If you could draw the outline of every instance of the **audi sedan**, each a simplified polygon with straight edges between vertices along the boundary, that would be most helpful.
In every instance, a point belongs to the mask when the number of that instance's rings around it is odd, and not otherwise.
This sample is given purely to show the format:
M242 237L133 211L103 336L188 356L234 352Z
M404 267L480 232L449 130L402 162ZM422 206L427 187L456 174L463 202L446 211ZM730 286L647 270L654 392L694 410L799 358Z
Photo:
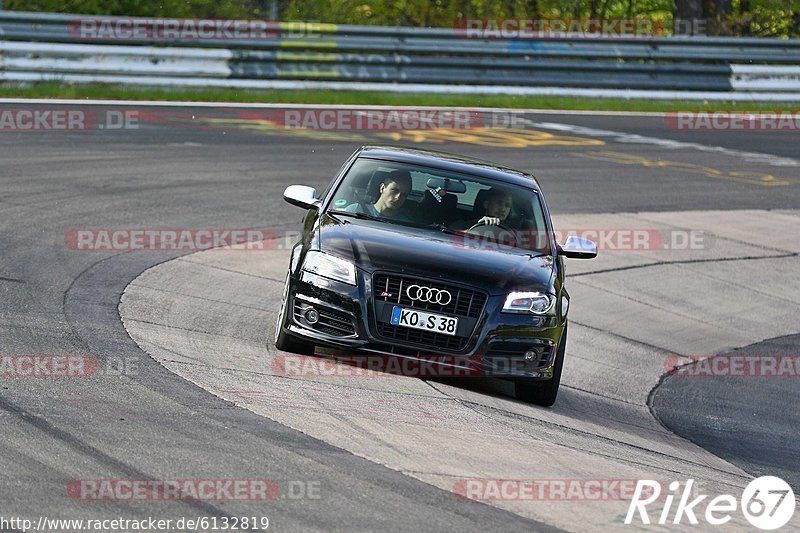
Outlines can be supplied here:
M353 153L321 196L311 186L291 185L283 195L288 203L307 209L302 237L292 250L275 336L278 350L313 355L317 346L352 355L428 363L432 376L480 375L512 380L517 398L549 407L556 401L565 354L570 296L565 288L563 258L595 258L596 244L574 236L561 245L555 243L549 211L535 177L487 162L453 155L398 147L366 146Z

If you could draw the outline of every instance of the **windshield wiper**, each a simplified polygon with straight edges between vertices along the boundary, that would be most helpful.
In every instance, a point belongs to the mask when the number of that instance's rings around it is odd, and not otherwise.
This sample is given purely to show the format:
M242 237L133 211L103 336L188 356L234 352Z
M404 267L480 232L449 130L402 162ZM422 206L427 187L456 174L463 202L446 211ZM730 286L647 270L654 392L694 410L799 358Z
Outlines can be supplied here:
M461 235L463 232L459 230L455 230L450 228L444 223L436 223L425 226L430 229L434 229L444 233L455 235Z
M362 212L354 212L333 210L328 212L329 214L344 215L359 219L379 221L385 223L393 224L417 228L424 227L414 222L390 217L378 217Z

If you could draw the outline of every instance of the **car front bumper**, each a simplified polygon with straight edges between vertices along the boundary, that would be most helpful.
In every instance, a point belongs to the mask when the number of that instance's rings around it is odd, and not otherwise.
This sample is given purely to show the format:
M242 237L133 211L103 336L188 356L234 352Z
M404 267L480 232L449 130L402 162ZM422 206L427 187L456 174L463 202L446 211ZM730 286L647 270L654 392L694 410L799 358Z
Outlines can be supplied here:
M553 377L555 362L565 323L556 316L538 316L500 312L505 300L505 295L489 295L481 312L476 318L468 339L462 349L433 348L423 343L386 338L377 332L379 306L373 299L372 275L359 270L356 287L301 270L299 274L288 277L287 319L285 331L292 335L337 352L333 357L363 361L365 356L384 359L392 357L429 363L426 367L414 366L415 371L430 371L432 377L458 377L465 376L515 378L547 380Z

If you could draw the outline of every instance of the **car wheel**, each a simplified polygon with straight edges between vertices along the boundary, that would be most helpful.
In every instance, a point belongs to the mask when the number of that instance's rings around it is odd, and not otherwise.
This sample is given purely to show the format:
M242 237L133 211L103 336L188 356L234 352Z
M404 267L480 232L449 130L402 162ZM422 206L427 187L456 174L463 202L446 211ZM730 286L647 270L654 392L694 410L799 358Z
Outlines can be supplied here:
M314 355L315 351L315 344L300 340L284 331L288 312L288 307L290 279L290 275L287 273L281 304L281 308L276 320L275 335L275 345L279 350L287 352L305 355Z
M560 383L567 337L567 327L565 326L556 356L554 371L551 379L545 382L529 381L521 381L515 383L515 397L519 400L547 407L552 406L556 400Z

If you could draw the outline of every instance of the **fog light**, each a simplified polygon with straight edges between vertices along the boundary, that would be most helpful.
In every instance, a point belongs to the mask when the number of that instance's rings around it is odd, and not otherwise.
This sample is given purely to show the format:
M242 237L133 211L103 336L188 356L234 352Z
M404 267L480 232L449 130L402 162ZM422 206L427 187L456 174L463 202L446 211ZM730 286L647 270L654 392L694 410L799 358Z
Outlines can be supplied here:
M536 360L538 356L537 352L533 350L528 350L524 355L525 361L531 361Z
M306 311L305 316L306 321L307 321L312 324L316 324L317 323L319 319L319 315L318 311L312 308L311 308Z

